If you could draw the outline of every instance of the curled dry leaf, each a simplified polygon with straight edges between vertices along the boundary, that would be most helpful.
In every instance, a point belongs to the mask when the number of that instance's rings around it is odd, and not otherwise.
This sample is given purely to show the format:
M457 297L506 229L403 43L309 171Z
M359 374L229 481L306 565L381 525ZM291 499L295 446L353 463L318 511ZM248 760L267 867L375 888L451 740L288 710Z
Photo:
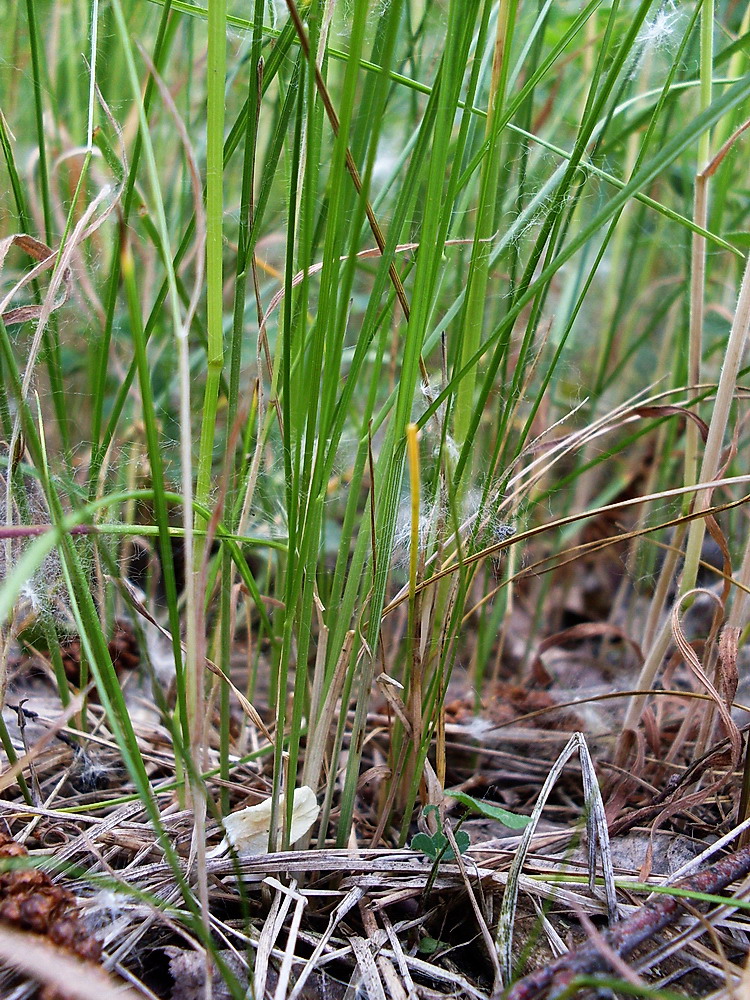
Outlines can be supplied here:
M14 245L22 250L37 262L33 270L26 274L0 302L0 317L6 325L19 324L40 318L43 307L37 304L22 306L11 309L6 308L17 291L36 277L43 271L53 267L58 254L44 243L27 234L19 233L7 237L0 241L0 270L2 269L8 252ZM50 311L54 311L66 302L70 292L71 272L69 267L65 267L62 276L62 292L57 296L52 304Z
M226 816L223 821L227 836L209 856L219 856L231 845L236 851L239 857L248 857L264 854L267 850L270 830L272 802L270 798L262 802ZM313 790L307 785L294 790L291 828L290 833L290 844L294 843L308 832L319 815L320 808ZM285 796L281 795L279 801L278 818L280 827L283 822L285 811Z

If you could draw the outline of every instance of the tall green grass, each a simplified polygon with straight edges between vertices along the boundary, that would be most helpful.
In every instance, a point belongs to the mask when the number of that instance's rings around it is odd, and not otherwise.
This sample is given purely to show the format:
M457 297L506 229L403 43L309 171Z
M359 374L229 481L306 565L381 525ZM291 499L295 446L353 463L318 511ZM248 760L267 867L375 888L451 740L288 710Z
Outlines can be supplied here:
M443 705L457 664L477 690L496 672L529 534L614 499L643 440L657 441L651 483L653 494L716 477L720 454L740 416L734 405L747 317L733 309L748 250L744 134L735 137L693 206L696 177L748 115L747 26L735 4L492 2L485 0L209 4L115 0L98 8L98 56L87 64L92 10L86 2L50 3L44 31L34 4L11 0L0 73L3 237L25 231L49 245L55 266L18 291L8 305L51 305L47 289L58 273L71 297L51 312L37 355L29 356L37 319L2 327L0 410L6 440L24 444L5 461L9 494L23 495L28 475L40 480L52 529L5 563L2 606L6 663L17 626L20 595L40 586L36 569L55 546L84 655L133 781L158 830L159 814L105 642L121 597L112 578L131 537L153 536L161 583L151 610L171 633L177 697L164 711L184 792L195 811L200 846L204 804L219 816L233 806L227 787L241 745L229 732L233 695L203 668L207 655L247 694L275 732L268 777L275 807L302 781L312 782L323 808L317 843L405 842L416 806L436 795L424 768L445 776ZM607 418L628 400L660 394L712 423L709 456L689 420L685 431L666 411ZM359 792L375 713L391 720L368 819ZM643 507L642 527L655 528L681 513L679 498ZM10 250L0 276L4 294L31 266L22 253ZM82 562L73 525L95 524L99 559ZM666 626L653 640L643 687L650 688L670 636ZM703 520L690 530L684 592L692 588ZM97 129L86 147L90 78L98 86ZM572 536L561 528L544 533L547 555L565 550ZM745 468L742 430L727 476ZM75 227L99 196L88 235ZM215 766L226 784L220 789L200 776ZM19 526L6 499L5 536ZM648 551L639 547L628 565L648 566ZM626 725L637 727L641 701L633 701ZM551 448L561 432L571 433L567 450ZM720 414L711 421L721 365ZM727 514L727 537L743 522Z

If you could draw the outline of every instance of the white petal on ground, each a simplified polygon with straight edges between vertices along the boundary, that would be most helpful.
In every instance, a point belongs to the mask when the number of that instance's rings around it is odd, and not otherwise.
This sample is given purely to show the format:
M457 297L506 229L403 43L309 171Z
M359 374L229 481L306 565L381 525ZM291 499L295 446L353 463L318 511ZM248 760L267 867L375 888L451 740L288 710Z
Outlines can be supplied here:
M271 798L263 802L226 816L223 821L226 832L226 837L219 850L210 853L213 855L228 844L234 847L240 857L256 856L267 852L271 818ZM290 843L294 843L307 833L317 818L320 810L315 794L310 787L304 786L294 790ZM284 823L285 796L281 795L279 801L279 825Z

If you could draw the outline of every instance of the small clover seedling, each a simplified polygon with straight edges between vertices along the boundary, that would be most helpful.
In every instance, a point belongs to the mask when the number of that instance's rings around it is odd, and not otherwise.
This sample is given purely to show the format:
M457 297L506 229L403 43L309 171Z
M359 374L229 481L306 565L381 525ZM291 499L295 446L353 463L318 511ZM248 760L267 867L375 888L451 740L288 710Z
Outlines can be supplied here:
M447 794L465 807L467 811L457 824L453 833L455 844L460 855L464 854L470 845L470 838L467 832L459 828L470 813L480 814L486 818L495 820L512 829L522 829L530 823L530 817L516 814L490 803L475 799L462 792L448 792ZM437 806L431 804L424 808L422 816L427 817L431 812L436 815L437 829L433 834L419 833L413 837L410 846L412 850L419 851L432 860L432 869L425 890L425 895L429 894L437 875L439 864L444 861L456 861L456 852L443 831Z
M453 861L456 857L453 849L442 831L438 830L433 834L418 833L413 838L410 846L412 850L419 851L434 861ZM454 834L460 855L471 845L469 835L464 831L459 830Z
M431 835L424 833L419 833L414 836L410 845L412 850L420 851L435 862L455 860L456 856L454 851L442 829L436 805L432 804L425 807L422 814L424 818L434 811L439 828ZM454 836L460 854L464 853L470 845L469 835L464 831L457 829Z

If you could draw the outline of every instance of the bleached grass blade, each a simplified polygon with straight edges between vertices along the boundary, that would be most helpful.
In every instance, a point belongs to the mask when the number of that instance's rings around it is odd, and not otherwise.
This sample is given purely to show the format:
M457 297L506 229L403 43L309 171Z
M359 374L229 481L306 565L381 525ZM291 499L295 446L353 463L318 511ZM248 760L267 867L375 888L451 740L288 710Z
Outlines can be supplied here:
M493 967L495 977L493 985L493 992L497 992L502 987L502 973L492 938L486 920L469 879L466 867L465 860L471 861L471 858L464 858L457 844L453 830L447 821L442 828L451 847L473 911L487 952ZM477 890L481 892L481 882L477 880Z
M531 901L541 926L546 936L551 951L554 957L558 957L569 950L562 938L554 927L541 904L535 897L531 897Z
M400 941L386 912L382 912L380 916L381 921L394 954L396 963L403 982L408 992L408 1000L417 1000L418 995L408 967L407 959Z
M292 902L292 898L288 891L273 879L267 881L275 885L276 891L272 904L265 920L258 944L254 967L253 988L253 995L258 998L265 998L266 985L268 973L269 960L274 944L283 925Z
M357 964L366 996L371 1000L387 1000L384 989L368 940L355 935L350 938L350 942ZM350 987L354 985L355 978L353 977ZM356 991L357 996L360 992L359 985Z
M302 784L317 789L321 774L326 746L332 725L336 706L340 697L349 666L355 630L349 630L345 637L344 644L336 664L333 676L319 713L311 713L310 722L310 734L303 767Z
M288 888L276 882L277 887L282 891L286 892L295 903L295 907L288 933L287 943L273 1000L286 1000L289 981L293 963L296 958L296 945L303 913L308 901L305 896L297 892L297 883L295 879Z
M364 890L359 887L354 887L344 897L330 916L328 925L309 959L307 959L289 996L288 1000L298 1000L310 974L314 971L319 960L326 948L337 927L351 909L358 904L365 894Z
M574 733L554 764L540 792L531 817L531 821L525 830L508 873L507 883L502 902L496 938L503 978L505 987L510 983L513 972L513 933L519 889L519 881L530 845L548 798L569 759L577 752L580 759L587 814L586 823L588 838L589 870L589 883L592 893L596 896L596 846L598 842L601 855L607 905L610 921L616 919L617 909L614 877L604 805L591 758L583 733Z

